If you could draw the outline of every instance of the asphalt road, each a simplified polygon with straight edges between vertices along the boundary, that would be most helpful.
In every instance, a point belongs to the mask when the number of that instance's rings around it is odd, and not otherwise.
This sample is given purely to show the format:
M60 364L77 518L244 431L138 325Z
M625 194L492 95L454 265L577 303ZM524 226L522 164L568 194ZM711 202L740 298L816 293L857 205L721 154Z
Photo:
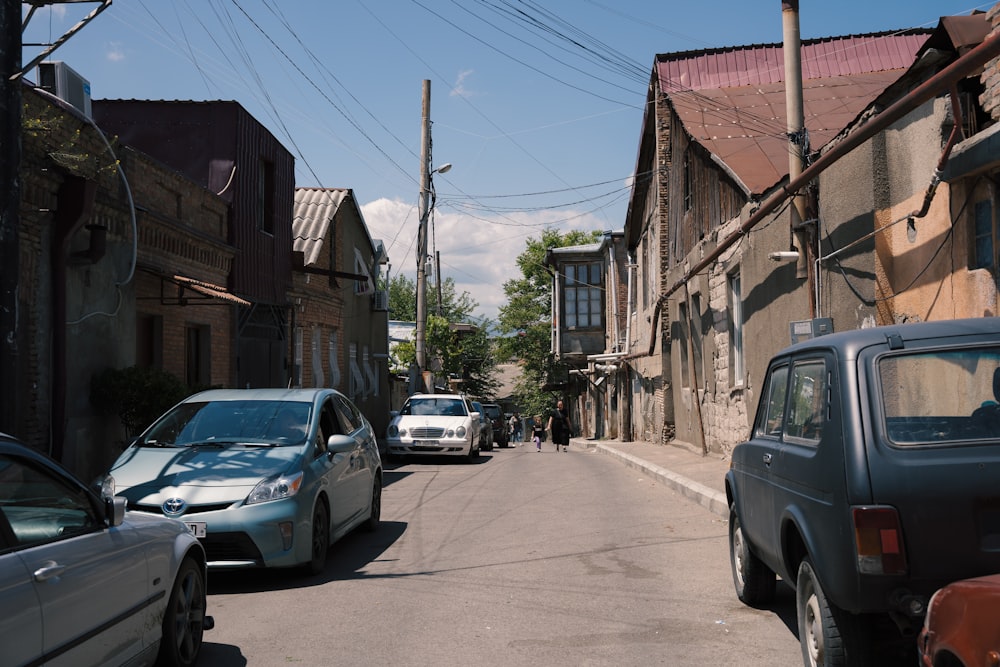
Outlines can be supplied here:
M689 665L791 666L802 664L794 626L794 599L791 591L782 585L773 610L751 610L736 600L730 576L726 521L677 493L593 450L555 453L549 442L541 455L528 446L486 452L476 464L438 460L409 463L387 469L381 528L375 534L354 533L332 547L326 572L314 578L287 572L210 573L209 608L217 627L208 633L199 665L229 667L248 665Z

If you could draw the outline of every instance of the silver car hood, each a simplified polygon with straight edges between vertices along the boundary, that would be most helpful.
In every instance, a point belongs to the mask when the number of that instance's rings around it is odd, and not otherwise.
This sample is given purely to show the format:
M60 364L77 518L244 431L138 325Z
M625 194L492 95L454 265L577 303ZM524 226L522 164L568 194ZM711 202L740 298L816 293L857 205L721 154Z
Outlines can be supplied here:
M180 448L132 447L123 453L110 471L118 494L131 490L127 495L131 502L156 502L182 492L188 503L210 503L242 499L263 479L297 468L294 463L300 460L303 446L267 447L249 447L238 445L230 445L225 448L191 447Z

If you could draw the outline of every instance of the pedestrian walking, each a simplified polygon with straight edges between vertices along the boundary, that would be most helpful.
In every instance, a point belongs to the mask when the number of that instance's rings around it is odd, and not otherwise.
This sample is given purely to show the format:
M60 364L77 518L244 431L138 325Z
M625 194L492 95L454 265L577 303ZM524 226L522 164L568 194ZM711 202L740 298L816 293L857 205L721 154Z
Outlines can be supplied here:
M532 429L533 441L536 446L536 451L541 452L541 443L545 436L545 432L541 416L538 415L533 418Z
M560 449L560 445L564 452L568 451L569 440L571 435L572 427L568 412L564 409L564 404L562 400L558 400L556 407L550 414L547 425L547 429L551 434L557 453Z
M521 433L521 423L518 412L515 411L511 416L509 421L510 429L510 436L512 440L520 444L522 440Z

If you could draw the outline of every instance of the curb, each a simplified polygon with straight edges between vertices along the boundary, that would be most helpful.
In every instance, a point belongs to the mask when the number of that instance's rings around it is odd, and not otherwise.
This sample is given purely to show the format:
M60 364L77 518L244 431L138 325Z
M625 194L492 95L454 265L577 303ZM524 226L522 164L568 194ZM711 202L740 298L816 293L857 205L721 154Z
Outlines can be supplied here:
M686 497L696 502L715 514L728 519L729 509L725 494L710 488L703 484L646 461L637 457L602 444L591 445L589 442L587 447L594 446L598 452L611 456L631 468L638 469L655 480L679 492Z

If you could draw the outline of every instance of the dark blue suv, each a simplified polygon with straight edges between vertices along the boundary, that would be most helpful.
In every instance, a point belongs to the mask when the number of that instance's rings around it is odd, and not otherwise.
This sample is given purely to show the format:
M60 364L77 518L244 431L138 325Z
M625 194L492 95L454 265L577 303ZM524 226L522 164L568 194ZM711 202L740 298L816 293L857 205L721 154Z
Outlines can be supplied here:
M737 596L746 604L763 607L773 599L777 575L796 590L798 628L805 665L868 665L890 637L912 649L931 594L954 580L1000 572L1000 318L983 318L879 327L821 336L786 348L770 361L749 441L735 446L725 486L730 507L730 557Z

